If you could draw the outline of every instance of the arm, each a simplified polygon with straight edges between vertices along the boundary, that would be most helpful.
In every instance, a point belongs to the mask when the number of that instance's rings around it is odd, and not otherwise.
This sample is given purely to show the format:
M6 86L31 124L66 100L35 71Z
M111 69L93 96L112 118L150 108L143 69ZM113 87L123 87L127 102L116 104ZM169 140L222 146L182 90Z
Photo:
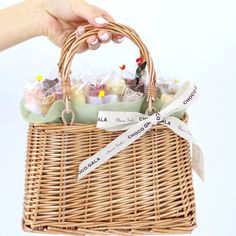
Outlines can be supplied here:
M38 18L39 13L40 9L31 5L29 1L25 1L11 7L1 10L0 11L0 51L7 48L36 36L40 35L38 23L39 23Z
M78 33L83 34L83 25L90 23L97 27L100 27L106 25L108 21L112 21L114 19L105 10L89 4L82 0L26 0L15 5L0 11L0 51L24 41L34 37L42 35L46 36L57 45L61 48L67 35L75 31L78 27ZM97 49L101 43L105 43L112 40L118 43L122 42L122 36L118 35L112 35L105 31L101 31L96 35L92 36L88 39L86 44L81 47L80 51L82 52L88 48L93 49Z

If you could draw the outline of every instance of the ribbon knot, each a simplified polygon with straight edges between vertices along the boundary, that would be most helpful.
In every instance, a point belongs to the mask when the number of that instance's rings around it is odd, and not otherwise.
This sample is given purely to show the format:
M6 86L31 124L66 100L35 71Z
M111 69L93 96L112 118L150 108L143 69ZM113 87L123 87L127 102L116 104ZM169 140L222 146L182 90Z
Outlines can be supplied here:
M160 113L158 112L156 113L155 113L150 117L152 117L151 121L152 125L156 125L163 120L163 119Z
M186 124L172 115L173 114L179 111L184 111L196 100L198 93L197 87L188 81L178 90L178 91L170 103L165 105L160 111L150 116L136 112L124 112L104 111L100 111L98 115L97 127L103 129L110 131L115 131L126 130L126 131L101 150L81 163L79 169L79 179L80 179L104 163L134 142L147 132L152 126L160 123L165 125L178 135L183 138L192 143L193 150L192 155L194 165L192 166L201 179L203 179L203 155L200 148L189 131Z

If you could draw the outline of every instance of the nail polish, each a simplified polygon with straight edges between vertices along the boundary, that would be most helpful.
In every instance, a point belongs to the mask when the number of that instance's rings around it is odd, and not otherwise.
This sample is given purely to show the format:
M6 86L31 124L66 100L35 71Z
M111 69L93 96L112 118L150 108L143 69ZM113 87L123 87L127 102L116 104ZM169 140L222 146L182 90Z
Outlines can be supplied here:
M99 37L102 41L105 41L109 39L109 35L107 33L105 33L103 34Z
M101 17L97 17L93 19L95 20L94 21L98 24L100 24L100 25L109 23L105 18Z
M117 42L120 43L124 41L124 37L120 38L117 38Z
M95 45L98 43L98 39L96 39L96 40L90 43L90 44Z
M77 29L77 32L79 36L83 35L85 31L84 27L83 26L79 26Z

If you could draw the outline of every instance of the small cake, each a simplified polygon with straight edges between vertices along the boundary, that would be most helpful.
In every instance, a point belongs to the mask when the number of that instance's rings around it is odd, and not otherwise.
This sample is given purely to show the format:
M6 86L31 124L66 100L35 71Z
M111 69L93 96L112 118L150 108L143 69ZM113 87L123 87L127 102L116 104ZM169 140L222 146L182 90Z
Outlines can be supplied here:
M120 96L123 95L125 90L126 86L125 80L121 79L112 79L106 82L106 84L108 93L118 95L116 96Z

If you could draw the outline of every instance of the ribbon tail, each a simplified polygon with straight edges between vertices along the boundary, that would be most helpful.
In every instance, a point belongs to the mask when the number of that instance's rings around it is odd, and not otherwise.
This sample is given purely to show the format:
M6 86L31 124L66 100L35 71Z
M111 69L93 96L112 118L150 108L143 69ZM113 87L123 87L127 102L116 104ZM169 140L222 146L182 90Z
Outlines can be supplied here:
M118 131L127 130L134 125L142 120L149 118L145 115L141 113L137 112L126 112L106 111L99 111L98 115L97 128L106 130L111 131Z
M192 167L195 172L199 177L203 182L204 180L204 159L203 154L199 146L193 143L192 146Z
M199 94L198 89L196 86L189 81L186 81L182 87L180 88L179 89L170 102L164 105L161 110L161 113L163 117L168 117L172 115L174 113L180 111L184 111L191 105L195 102Z

